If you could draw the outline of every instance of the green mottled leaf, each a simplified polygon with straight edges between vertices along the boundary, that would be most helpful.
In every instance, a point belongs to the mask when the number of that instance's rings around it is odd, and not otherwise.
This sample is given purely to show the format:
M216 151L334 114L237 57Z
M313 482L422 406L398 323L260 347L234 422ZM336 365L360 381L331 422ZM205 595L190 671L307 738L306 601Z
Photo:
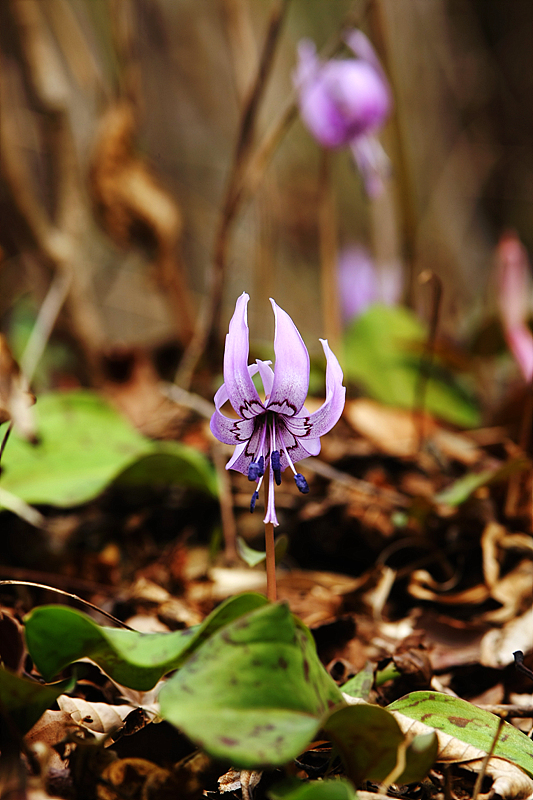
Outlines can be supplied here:
M341 688L342 692L352 697L361 699L367 701L373 685L374 679L372 664L368 661L362 670L346 682Z
M315 781L302 781L295 778L283 781L268 790L268 797L272 800L357 800L358 796L350 782L343 779L335 779Z
M395 783L400 784L407 784L420 781L425 777L434 764L436 760L438 752L438 741L436 733L432 732L427 734L420 734L413 739L408 746L406 752L406 763L404 771L395 779Z
M77 505L92 499L117 478L128 484L153 484L159 481L199 487L216 494L216 483L213 470L206 458L192 448L176 443L156 443L142 436L116 411L94 392L80 391L50 393L40 397L35 407L40 444L34 446L12 433L2 459L2 487L28 503L67 506Z
M363 703L345 707L333 712L324 724L324 731L334 743L343 761L348 776L357 786L364 780L381 781L389 775L396 765L398 748L404 741L404 736L397 722L392 715L379 706Z
M27 733L43 714L55 701L59 695L72 690L75 684L75 677L50 685L44 685L17 675L0 666L0 706L2 713L0 746L4 733L11 738L10 727L11 723L20 735Z
M161 714L212 756L231 762L232 766L249 769L282 765L296 756L307 746L320 727L321 721L328 709L342 702L342 694L319 662L311 635L303 625L293 617L286 605L273 603L240 618L214 634L163 687L160 694Z
M398 751L401 746L405 746L405 738L394 716L382 707L364 703L343 707L333 712L323 726L325 732L333 742L340 755L349 778L358 786L363 780L383 781L394 771L398 760ZM416 737L408 746L405 753L405 767L402 773L394 777L395 783L407 783L422 780L433 765L437 754L437 736L430 734Z
M371 396L382 402L405 408L413 408L417 383L419 378L421 357L425 346L427 335L423 324L411 311L402 307L391 307L375 304L357 317L345 333L343 368L348 379L360 383ZM439 363L435 362L426 388L425 405L427 410L440 418L465 427L475 427L480 421L479 410L471 395L463 388L458 379L445 370Z
M484 470L478 473L468 473L455 481L449 486L434 496L434 502L455 506L459 505L464 502L479 488L489 483L493 483L507 479L511 475L531 467L531 462L527 459L515 459L500 467L492 469Z
M490 751L500 720L494 715L458 698L437 692L424 691L411 693L391 704L388 708L443 732L486 752ZM494 755L507 759L533 776L533 742L524 734L505 721L494 750Z
M84 657L90 657L112 678L120 684L143 691L151 689L164 674L178 667L207 639L220 628L251 610L265 605L268 601L262 595L250 593L231 598L217 608L201 625L191 629L169 633L148 634L100 626L85 614L69 608L60 606L45 606L34 609L25 619L25 636L28 649L37 668L46 680L50 680L69 664Z

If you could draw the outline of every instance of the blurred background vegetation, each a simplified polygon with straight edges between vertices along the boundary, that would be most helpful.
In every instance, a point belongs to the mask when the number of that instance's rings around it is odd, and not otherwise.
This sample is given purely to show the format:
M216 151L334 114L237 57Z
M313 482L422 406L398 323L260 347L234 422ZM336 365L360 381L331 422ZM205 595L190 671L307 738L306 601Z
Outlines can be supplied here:
M313 354L319 354L318 336L340 336L332 272L324 271L323 258L354 244L367 249L378 272L392 270L402 279L403 301L428 322L431 315L429 292L416 278L429 268L443 281L440 335L454 345L478 342L495 310L494 249L502 232L512 227L529 248L533 247L531 219L533 195L532 6L529 0L243 0L5 0L0 6L0 326L19 358L40 309L47 350L34 380L38 388L122 380L141 364L158 376L173 377L202 312L220 347L236 297L245 290L251 294L250 323L256 348L271 341L270 295L293 316ZM382 196L369 201L347 150L331 153L325 194L321 151L295 114L292 80L298 40L309 36L321 51L348 53L342 46L342 32L354 25L361 27L376 47L392 86L395 108L381 139L393 167ZM216 258L239 134L269 28L278 23L267 64L265 85L249 130L247 190L241 196L223 238L222 270ZM205 299L219 278L220 293L210 308Z

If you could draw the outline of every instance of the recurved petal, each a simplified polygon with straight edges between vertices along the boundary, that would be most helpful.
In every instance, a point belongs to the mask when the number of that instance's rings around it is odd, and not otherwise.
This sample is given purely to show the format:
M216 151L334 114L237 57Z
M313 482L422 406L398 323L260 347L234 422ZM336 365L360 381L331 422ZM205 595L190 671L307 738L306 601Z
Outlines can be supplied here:
M310 367L308 351L299 332L290 316L277 305L271 297L271 302L275 316L275 336L274 340L275 360L274 379L270 399L266 405L268 409L292 417L301 410L308 392Z
M229 325L229 331L226 337L226 343L224 355L224 385L229 401L236 412L240 417L249 419L262 412L264 408L253 382L248 368L249 336L247 321L247 306L250 296L244 292L237 300L235 311Z
M210 422L210 429L214 436L220 441L226 444L235 445L249 440L253 433L254 429L254 418L248 419L232 419L225 416L217 409L212 416Z
M317 411L310 415L287 418L284 421L287 428L295 437L301 440L300 444L307 448L307 440L314 440L328 432L338 421L344 408L346 389L342 386L343 374L339 362L329 347L327 340L320 339L327 360L326 379L326 398L324 403Z

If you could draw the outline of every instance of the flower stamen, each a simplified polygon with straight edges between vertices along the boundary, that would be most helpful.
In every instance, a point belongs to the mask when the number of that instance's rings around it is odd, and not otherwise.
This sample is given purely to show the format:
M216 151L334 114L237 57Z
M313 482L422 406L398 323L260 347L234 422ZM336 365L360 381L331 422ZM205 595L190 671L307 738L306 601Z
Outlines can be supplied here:
M309 492L309 487L305 478L302 473L297 473L284 441L282 434L280 429L278 432L278 437L280 440L282 449L287 459L288 464L292 471L294 475L295 482L298 489L301 493L306 494Z

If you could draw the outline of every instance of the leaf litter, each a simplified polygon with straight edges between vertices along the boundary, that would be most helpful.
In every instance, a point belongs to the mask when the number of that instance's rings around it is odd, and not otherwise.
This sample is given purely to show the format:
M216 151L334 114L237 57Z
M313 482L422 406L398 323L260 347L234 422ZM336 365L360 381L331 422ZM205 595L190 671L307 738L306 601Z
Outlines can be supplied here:
M231 761L227 748L236 748L234 767L266 767L265 773L236 769L230 791L276 797L282 776L272 769L296 756L297 777L306 779L310 798L352 791L338 776L348 775L364 796L391 778L399 796L430 798L444 787L448 770L458 770L453 781L467 781L461 768L484 774L498 796L524 798L533 792L533 783L516 751L497 752L484 764L491 742L472 744L460 726L451 733L429 717L419 721L396 709L401 697L425 690L452 700L458 693L473 709L493 692L496 712L530 731L531 719L512 717L513 707L533 705L532 689L513 667L513 652L521 650L531 658L531 537L519 514L507 523L501 512L508 477L515 469L502 429L481 433L466 434L433 421L434 444L420 452L407 443L417 432L416 418L406 412L361 401L365 423L352 400L341 429L326 436L319 466L311 481L313 501L304 504L294 492L279 495L290 546L280 566L279 595L312 631L320 659L334 679L363 694L369 710L395 718L398 734L379 734L380 728L365 722L355 744L342 753L343 742L351 741L346 725L324 720L307 710L294 710L302 739L291 722L291 747L285 752L280 738L262 741L261 726L286 729L287 724L273 708L271 723L260 695L256 695L261 711L244 726L226 681L241 673L270 687L274 673L266 655L237 655L233 667L225 664L224 648L216 652L216 633L207 638L201 661L186 660L173 677L153 683L179 663L178 654L134 687L120 669L93 644L75 670L69 695L58 693L42 707L33 707L39 719L26 738L26 748L44 747L49 756L33 768L39 792L80 793L80 774L97 769L92 791L105 800L119 798L127 785L157 799L186 785L185 797L193 797L200 787L211 793L228 793L217 758ZM111 543L97 540L92 573L106 578L77 584L84 571L69 555L77 530L88 517L104 520L107 512L105 495L80 508L59 553L70 587L138 629L188 642L210 610L239 591L238 574L252 578L252 586L261 586L262 567L241 569L210 558L199 533L184 530L166 544L166 559L159 556L145 499L131 512L127 493L124 514L112 536L114 570L105 572ZM15 635L2 638L2 661L29 682L39 677L55 678L71 659L45 667L23 655ZM14 588L2 587L3 616L21 629L24 612L31 610L28 643L32 653L32 624L43 612L44 593L22 594ZM126 641L128 633L86 620L99 641ZM373 734L384 747L384 767L377 771L364 756ZM151 741L160 726L173 731L171 754ZM247 547L256 546L257 532L236 505ZM183 737L183 730L211 754L196 771L194 745ZM68 645L68 608L57 608L62 620L56 627ZM405 771L417 747L427 760L414 772ZM200 689L201 702L182 702L197 686L214 688L212 697ZM253 660L264 664L266 678L255 678ZM232 487L238 499L243 479L236 474ZM176 723L174 730L161 720L160 692L165 718ZM16 573L27 576L28 567L18 559ZM331 761L329 740L343 759ZM317 750L304 748L314 738L323 739ZM237 730L244 735L242 752L235 743ZM182 701L166 709L175 690ZM123 538L129 529L142 548ZM205 427L204 453L212 446ZM39 574L53 584L52 569ZM353 754L359 754L363 766L354 767ZM57 656L60 637L49 648ZM210 738L223 740L220 752ZM224 625L218 636L232 636ZM84 662L88 654L99 666ZM102 745L109 756L97 756ZM52 506L47 517L54 526Z

